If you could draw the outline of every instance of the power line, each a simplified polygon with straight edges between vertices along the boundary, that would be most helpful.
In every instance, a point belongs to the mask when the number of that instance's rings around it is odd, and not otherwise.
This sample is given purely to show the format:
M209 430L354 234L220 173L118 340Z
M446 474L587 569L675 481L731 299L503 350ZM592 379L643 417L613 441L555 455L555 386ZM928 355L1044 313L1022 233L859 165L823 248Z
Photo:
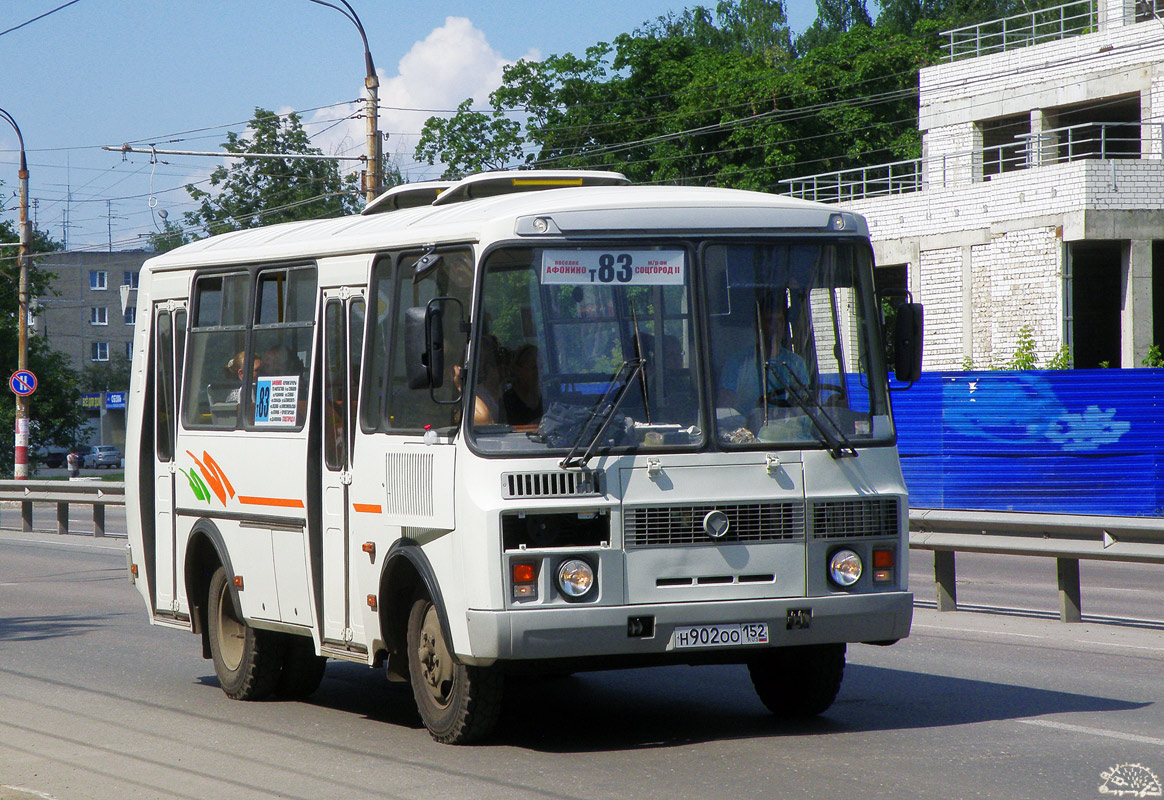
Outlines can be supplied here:
M78 0L70 0L60 6L17 25L0 32L0 36L13 32L64 9L80 1Z

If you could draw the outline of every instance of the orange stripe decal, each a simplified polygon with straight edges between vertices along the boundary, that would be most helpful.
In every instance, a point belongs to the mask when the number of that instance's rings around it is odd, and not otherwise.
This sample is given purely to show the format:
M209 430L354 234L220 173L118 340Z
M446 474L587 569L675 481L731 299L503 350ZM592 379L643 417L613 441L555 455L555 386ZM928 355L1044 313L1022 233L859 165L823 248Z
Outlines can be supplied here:
M353 508L356 512L367 513L375 513L377 514L382 513L382 507L378 504L373 504L353 503Z
M291 508L304 508L304 502L297 499L261 497L247 496L239 495L237 499L241 504Z

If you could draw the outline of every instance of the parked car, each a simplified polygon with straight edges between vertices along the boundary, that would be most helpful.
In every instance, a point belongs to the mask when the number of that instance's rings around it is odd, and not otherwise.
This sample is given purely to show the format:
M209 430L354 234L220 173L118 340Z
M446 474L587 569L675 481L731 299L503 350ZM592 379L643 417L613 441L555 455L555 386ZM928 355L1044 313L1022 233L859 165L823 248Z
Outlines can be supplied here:
M82 468L117 467L121 465L121 454L117 447L109 445L95 445L87 448L82 455Z
M49 468L55 468L64 467L68 449L54 446L44 447L42 446L30 452L30 456L38 463L43 466Z

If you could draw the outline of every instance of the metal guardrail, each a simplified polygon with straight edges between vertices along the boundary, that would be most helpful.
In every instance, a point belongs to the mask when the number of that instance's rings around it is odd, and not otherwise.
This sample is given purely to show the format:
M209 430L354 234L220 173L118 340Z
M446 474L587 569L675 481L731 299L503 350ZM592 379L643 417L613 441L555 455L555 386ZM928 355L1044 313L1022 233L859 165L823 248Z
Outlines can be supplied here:
M125 505L125 484L121 482L30 480L0 480L0 502L15 502L20 504L21 518L21 531L28 532L32 530L33 503L55 503L57 507L57 533L68 534L69 505L91 505L95 537L103 537L105 533L105 506L110 505Z
M1095 121L1017 135L1009 142L935 156L821 173L779 180L788 196L826 203L847 202L917 192L925 189L979 183L998 174L1081 160L1140 159L1157 161L1164 157L1164 123L1116 122Z
M1094 0L1077 0L1049 8L1043 9L941 32L946 60L952 61L1016 49L1050 41L1059 40L1095 31L1098 26L1098 9Z
M938 611L948 611L957 609L955 552L1052 557L1056 559L1061 620L1074 623L1081 620L1080 559L1145 563L1164 563L1164 518L1151 518L912 508L910 512L910 549L934 551ZM21 503L21 531L32 531L32 507L34 503L56 503L58 534L68 534L69 505L91 505L95 538L104 536L105 506L125 504L125 485L121 482L4 480L0 482L0 501Z
M1053 557L1057 563L1060 617L1064 622L1078 622L1081 618L1079 559L1149 563L1164 563L1164 519L1014 512L921 509L914 508L910 510L910 549L934 551L938 611L957 609L955 552L968 552Z

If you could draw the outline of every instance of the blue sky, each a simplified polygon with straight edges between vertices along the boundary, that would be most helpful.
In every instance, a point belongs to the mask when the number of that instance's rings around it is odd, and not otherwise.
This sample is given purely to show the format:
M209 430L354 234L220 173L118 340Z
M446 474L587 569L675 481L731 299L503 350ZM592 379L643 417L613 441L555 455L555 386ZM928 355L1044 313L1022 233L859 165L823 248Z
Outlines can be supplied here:
M156 226L163 208L174 221L192 207L184 184L204 180L219 162L209 158L171 156L153 165L149 157L105 152L100 146L131 142L171 149L218 150L228 130L242 131L256 106L279 111L299 110L309 133L326 153L362 152L363 120L344 120L363 91L364 64L358 31L336 11L300 0L79 0L75 4L0 37L6 68L0 82L0 106L16 118L25 139L37 225L75 249L135 249ZM695 4L661 0L522 3L510 0L425 2L406 0L349 0L364 23L381 82L381 128L391 134L384 147L411 181L436 176L411 158L416 135L431 109L451 109L468 96L483 100L499 81L502 67L519 59L580 51L664 14ZM0 122L0 192L7 219L16 219L17 139L9 126ZM62 6L67 0L22 0L3 4L0 31ZM800 32L815 19L815 0L786 0L791 26Z

